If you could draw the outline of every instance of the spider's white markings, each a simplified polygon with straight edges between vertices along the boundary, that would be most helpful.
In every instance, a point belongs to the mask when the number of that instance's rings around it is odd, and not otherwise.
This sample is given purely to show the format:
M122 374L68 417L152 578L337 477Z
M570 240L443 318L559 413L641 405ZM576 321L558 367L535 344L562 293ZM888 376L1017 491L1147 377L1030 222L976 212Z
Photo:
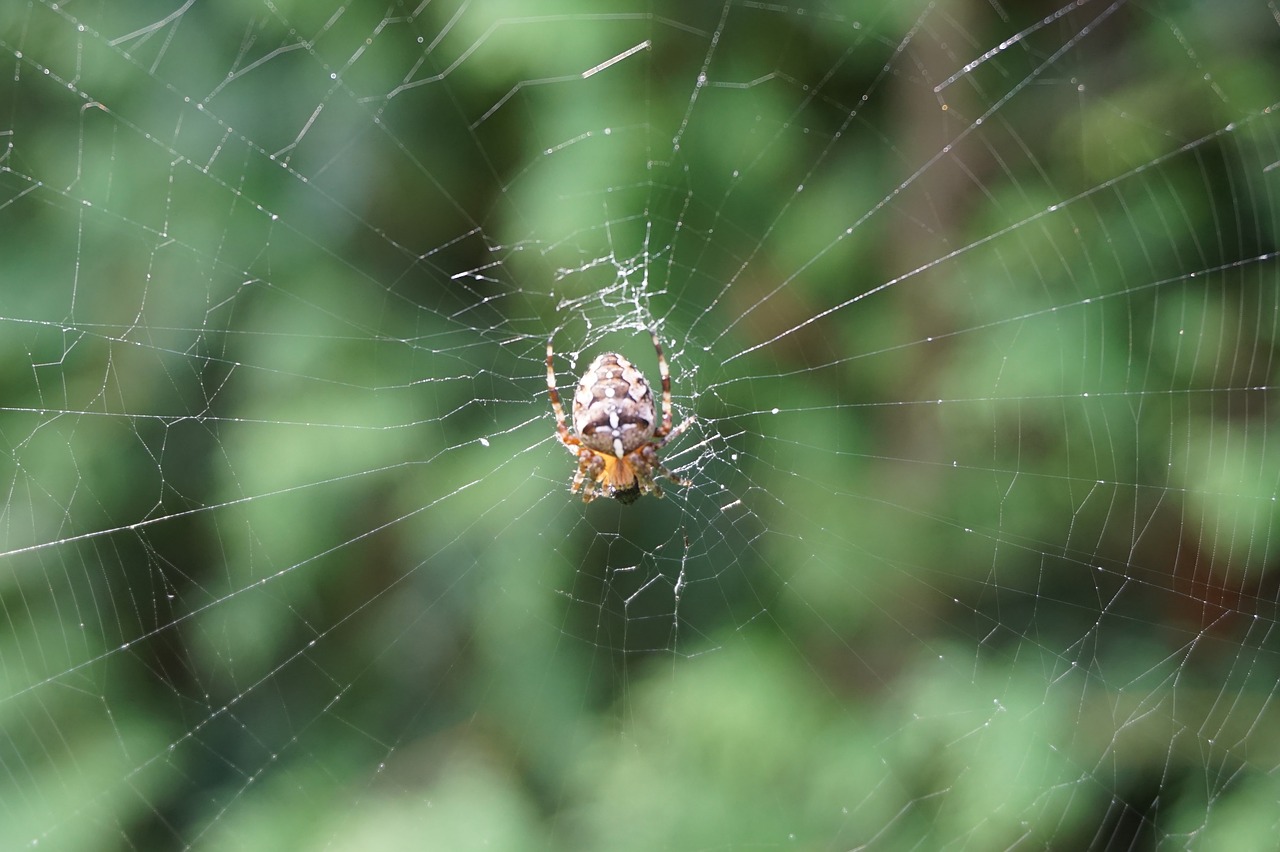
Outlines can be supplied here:
M597 357L582 376L573 397L572 430L568 427L555 381L553 341L548 340L546 360L548 390L557 423L557 439L579 461L570 491L582 493L584 502L591 502L599 492L629 505L645 493L664 496L654 477L661 474L682 487L690 484L663 466L657 452L694 422L692 416L673 428L669 369L656 333L649 331L657 356L662 386L662 418L659 424L652 391L642 372L621 354L608 352Z

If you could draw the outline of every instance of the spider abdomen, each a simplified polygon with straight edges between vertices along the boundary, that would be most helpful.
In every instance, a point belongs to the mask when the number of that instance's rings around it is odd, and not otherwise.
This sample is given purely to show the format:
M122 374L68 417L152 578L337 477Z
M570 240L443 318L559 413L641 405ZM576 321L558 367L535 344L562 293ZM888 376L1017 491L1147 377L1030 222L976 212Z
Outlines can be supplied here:
M656 415L652 392L643 374L626 358L616 353L604 353L595 359L579 381L574 397L572 416L573 425L583 444L593 450L620 458L653 439L656 423Z
M692 484L663 466L658 452L693 422L692 416L673 427L670 373L657 334L650 330L659 370L662 391L661 422L655 407L653 391L643 374L629 361L618 353L605 353L596 358L580 379L573 398L570 429L556 384L553 343L548 339L546 353L546 384L556 422L556 438L578 462L570 490L582 493L583 502L590 502L599 494L609 495L624 504L634 503L642 494L664 495L654 477L659 474L684 487Z

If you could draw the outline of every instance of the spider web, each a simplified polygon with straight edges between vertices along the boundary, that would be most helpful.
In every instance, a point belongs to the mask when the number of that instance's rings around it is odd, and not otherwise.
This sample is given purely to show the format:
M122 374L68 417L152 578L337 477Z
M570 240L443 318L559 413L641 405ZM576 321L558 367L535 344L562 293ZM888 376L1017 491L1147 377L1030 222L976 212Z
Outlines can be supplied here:
M0 844L7 848L1015 848L1271 847L1276 833L1280 595L1274 568L1280 461L1271 432L1277 323L1278 9L1274 2L1078 2L582 3L35 3L0 8L0 276L0 768ZM562 391L600 351L621 351L656 381L649 328L664 340L678 421L697 416L662 459L691 484L629 506L569 494L573 463L556 441L542 362L551 339Z

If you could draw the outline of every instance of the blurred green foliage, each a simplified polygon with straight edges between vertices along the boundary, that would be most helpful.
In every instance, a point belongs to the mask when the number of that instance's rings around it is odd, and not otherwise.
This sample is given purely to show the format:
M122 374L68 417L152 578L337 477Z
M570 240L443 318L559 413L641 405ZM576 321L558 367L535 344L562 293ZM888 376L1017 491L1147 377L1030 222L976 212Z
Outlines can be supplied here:
M1275 495L1280 468L1270 417L1277 311L1277 41L1273 9L1259 1L992 6L986 3L642 4L604 11L587 2L432 4L420 9L247 2L76 8L44 3L0 9L0 55L13 61L0 88L0 426L6 468L0 600L0 847L598 849L1273 846L1277 823ZM700 423L665 451L695 482L630 508L568 496L573 461L553 442L541 360L552 336L562 393L597 350L648 353L638 323L660 323L672 365L678 413ZM594 75L585 71L646 41L648 47Z

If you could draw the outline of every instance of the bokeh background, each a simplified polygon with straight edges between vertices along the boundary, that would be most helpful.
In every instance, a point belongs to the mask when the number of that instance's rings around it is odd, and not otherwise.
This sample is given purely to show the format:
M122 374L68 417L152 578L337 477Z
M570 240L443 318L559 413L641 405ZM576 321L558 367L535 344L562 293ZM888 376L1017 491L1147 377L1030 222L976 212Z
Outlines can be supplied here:
M1280 591L1275 570L1280 463L1274 426L1280 166L1280 16L1271 2L655 2L205 3L35 3L0 7L0 668L0 847L74 849L598 849L1273 848L1280 824ZM562 394L598 352L618 349L658 378L645 327L660 331L671 363L676 419L697 418L663 458L693 483L628 507L569 494L573 462L556 443L542 360L552 338Z

